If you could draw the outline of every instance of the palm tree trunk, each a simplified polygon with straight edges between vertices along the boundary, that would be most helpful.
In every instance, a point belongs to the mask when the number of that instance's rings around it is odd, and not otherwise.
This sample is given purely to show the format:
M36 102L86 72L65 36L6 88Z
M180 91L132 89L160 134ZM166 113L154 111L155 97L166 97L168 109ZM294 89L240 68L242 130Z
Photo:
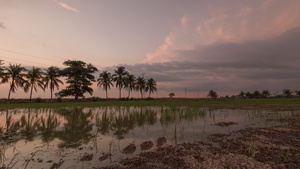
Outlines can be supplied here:
M10 88L8 96L8 101L10 98L11 92L13 88L14 84L14 80L13 78L10 86Z
M130 90L129 88L128 97L129 99L130 96Z
M6 132L7 134L9 129L10 123L8 117L8 110L6 110Z
M106 100L108 97L107 89L105 90L106 92Z
M140 91L141 95L141 98L143 98L143 94L141 89Z
M10 88L8 96L8 101L10 99L11 89L12 88Z
M151 91L149 91L149 99L150 97Z
M121 98L121 86L119 89L119 98Z
M30 101L32 98L32 93L33 89L33 85L32 83L30 95Z
M51 93L51 101L52 99L52 91L53 93L52 89L50 89Z

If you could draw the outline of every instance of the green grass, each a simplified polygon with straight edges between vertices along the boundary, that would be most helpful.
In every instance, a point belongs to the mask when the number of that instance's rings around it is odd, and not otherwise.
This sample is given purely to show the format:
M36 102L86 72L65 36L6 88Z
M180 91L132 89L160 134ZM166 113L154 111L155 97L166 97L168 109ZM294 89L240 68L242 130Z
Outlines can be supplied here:
M34 102L30 103L23 102L19 103L0 103L0 109L26 108L47 108L68 107L73 107L77 106L84 107L90 107L113 106L197 106L210 107L231 106L235 106L239 107L248 106L272 106L279 105L277 106L288 105L295 105L300 104L300 99L294 98L290 99L286 98L274 99L162 99L146 100L124 101L120 101L116 100L110 101L76 102L56 102L52 103L42 102L38 103Z

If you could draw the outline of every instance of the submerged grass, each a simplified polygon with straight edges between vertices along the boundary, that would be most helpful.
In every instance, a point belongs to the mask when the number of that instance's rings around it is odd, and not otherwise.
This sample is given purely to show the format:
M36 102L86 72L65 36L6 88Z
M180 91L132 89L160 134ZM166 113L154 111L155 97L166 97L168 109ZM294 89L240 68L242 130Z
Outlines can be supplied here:
M94 102L89 101L85 102L81 100L77 101L74 100L70 100L66 102L38 102L40 103L32 102L30 103L26 102L6 103L1 99L0 109L26 108L46 108L69 107L73 107L77 106L88 107L114 106L203 106L208 107L231 106L237 106L241 107L246 106L259 106L264 105L268 106L273 105L300 105L300 99L296 98L269 98L267 99L163 99L145 100L123 101L118 100L104 101L106 100L98 101L92 101Z

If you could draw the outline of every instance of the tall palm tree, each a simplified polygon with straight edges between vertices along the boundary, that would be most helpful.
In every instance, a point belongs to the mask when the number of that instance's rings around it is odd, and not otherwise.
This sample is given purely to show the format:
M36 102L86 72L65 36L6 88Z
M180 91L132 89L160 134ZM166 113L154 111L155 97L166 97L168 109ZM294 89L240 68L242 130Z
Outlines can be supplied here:
M0 77L2 80L3 76L3 68L2 67L3 63L1 62L4 60L0 60Z
M3 76L2 83L6 83L6 82L10 81L10 87L8 95L8 99L9 101L10 97L12 91L14 93L17 89L19 87L24 87L24 84L27 83L29 83L23 78L27 75L23 72L27 71L26 68L22 67L21 68L21 64L16 64L12 65L10 64L8 68L4 68L5 72L4 71Z
M157 92L157 86L156 81L152 78L151 78L147 80L145 90L147 93L149 90L149 96L150 98L150 94L155 92L156 90Z
M26 93L29 89L30 87L30 98L29 100L33 99L32 98L32 94L33 88L37 93L37 88L39 87L43 89L44 91L43 76L44 72L39 68L32 67L32 69L28 71L27 75L26 76L27 80L28 78L28 83L25 84L24 89Z
M130 92L134 90L136 85L136 79L134 75L132 74L128 74L126 86L125 86L128 90L128 99L130 96Z
M121 66L116 68L118 69L117 70L113 70L116 72L112 75L112 79L115 83L116 81L116 87L120 88L119 89L119 98L121 98L121 91L123 87L124 87L127 82L127 79L128 73L125 69L125 67Z
M1 81L3 79L4 75L4 69L2 68L3 62L2 64L3 60L0 60L0 79ZM0 80L0 85L1 83L1 82Z
M138 77L137 79L136 86L136 90L140 91L141 95L141 98L143 98L143 91L145 90L146 84L145 79L142 77Z
M52 66L50 67L48 67L48 69L46 71L44 79L45 84L44 88L47 88L49 86L51 93L51 100L53 95L53 91L55 88L56 87L58 91L59 89L59 84L63 84L63 82L59 79L60 75L60 69L58 67Z
M106 93L106 98L108 98L107 88L108 89L110 89L111 86L113 86L112 80L112 76L111 73L110 73L107 71L103 71L99 76L98 80L96 81L98 81L97 86L100 87L102 86Z

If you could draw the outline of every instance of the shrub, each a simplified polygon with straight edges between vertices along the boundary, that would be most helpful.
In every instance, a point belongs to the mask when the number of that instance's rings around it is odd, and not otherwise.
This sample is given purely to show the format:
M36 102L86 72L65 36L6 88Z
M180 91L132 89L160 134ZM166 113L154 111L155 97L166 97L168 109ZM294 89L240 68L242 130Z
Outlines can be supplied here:
M101 99L98 97L94 97L91 99L95 102L99 101Z
M58 102L62 102L62 98L60 97L58 98L57 99Z
M36 102L39 103L43 102L42 101L42 99L40 98L36 98Z

